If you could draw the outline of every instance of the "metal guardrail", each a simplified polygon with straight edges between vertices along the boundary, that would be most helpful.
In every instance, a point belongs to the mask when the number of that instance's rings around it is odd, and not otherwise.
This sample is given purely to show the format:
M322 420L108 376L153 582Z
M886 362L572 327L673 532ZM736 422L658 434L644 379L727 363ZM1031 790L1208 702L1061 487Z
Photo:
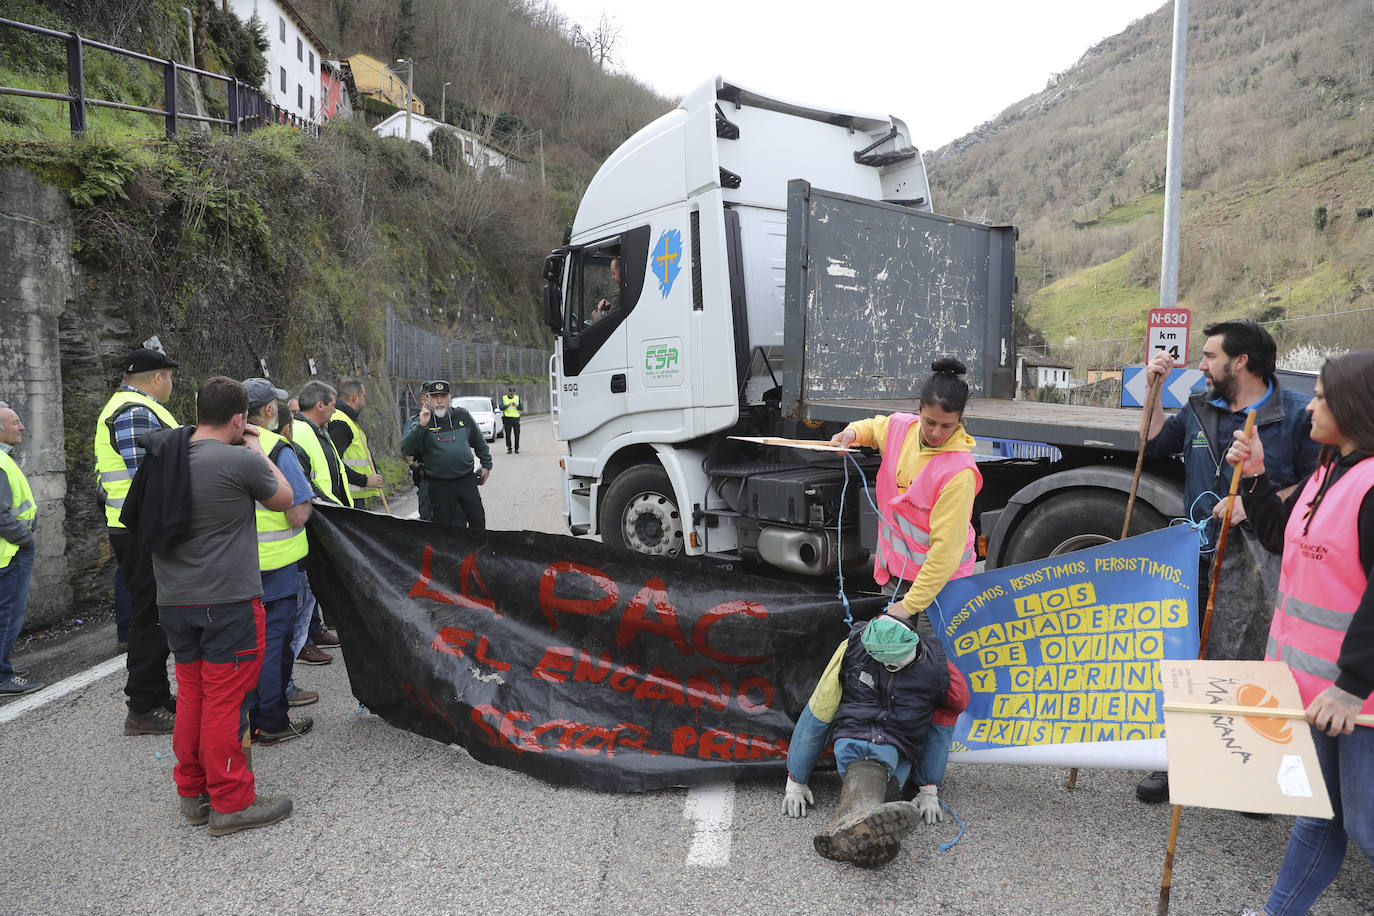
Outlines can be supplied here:
M437 335L396 318L392 308L388 305L386 316L386 357L390 375L397 379L420 381L432 379L445 379L453 383L505 377L544 377L552 354L549 350L472 342Z
M268 101L260 88L249 86L235 78L84 38L75 32L64 32L1 18L0 25L63 41L66 47L68 87L67 94L0 86L0 94L64 102L69 106L71 132L74 137L83 137L87 129L87 107L100 107L137 112L165 118L167 139L174 139L181 121L210 123L223 126L235 133L245 132L269 124L285 124L318 134L318 125L292 114ZM85 90L84 51L88 48L108 52L162 67L164 79L164 107L160 109L89 96ZM228 110L227 118L218 118L179 110L177 80L182 72L224 83Z

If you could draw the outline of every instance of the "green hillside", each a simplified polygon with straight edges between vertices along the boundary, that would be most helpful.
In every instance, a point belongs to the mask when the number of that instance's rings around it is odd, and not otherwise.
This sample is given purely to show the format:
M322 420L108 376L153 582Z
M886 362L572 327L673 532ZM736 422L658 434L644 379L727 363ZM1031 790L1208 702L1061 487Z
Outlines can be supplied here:
M1250 4L1197 0L1190 7L1178 303L1193 309L1194 354L1205 322L1241 314L1269 322L1284 351L1298 347L1346 348L1374 341L1374 125L1374 76L1368 36L1374 33L1374 7L1357 0L1272 0ZM1020 227L1018 320L1021 340L1048 344L1051 354L1073 362L1080 375L1089 365L1140 361L1147 308L1158 303L1172 3L1089 50L1073 68L1052 78L1044 91L1017 103L966 137L926 155L937 209L953 214L982 213Z

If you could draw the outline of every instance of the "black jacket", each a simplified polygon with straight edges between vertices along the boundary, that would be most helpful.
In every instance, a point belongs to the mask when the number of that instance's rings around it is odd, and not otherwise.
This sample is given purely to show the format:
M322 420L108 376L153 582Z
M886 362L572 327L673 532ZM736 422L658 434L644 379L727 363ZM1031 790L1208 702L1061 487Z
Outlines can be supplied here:
M189 425L172 429L154 430L143 438L146 455L133 479L120 515L120 520L150 553L161 552L184 538L189 530L191 514L191 493L189 467L189 440L197 427Z

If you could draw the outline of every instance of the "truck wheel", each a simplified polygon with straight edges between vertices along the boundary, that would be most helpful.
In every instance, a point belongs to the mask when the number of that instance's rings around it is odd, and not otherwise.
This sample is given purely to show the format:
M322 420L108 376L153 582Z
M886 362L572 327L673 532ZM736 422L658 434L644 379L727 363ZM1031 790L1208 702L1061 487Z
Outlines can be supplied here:
M673 489L666 473L658 466L640 465L628 469L615 478L608 489L601 507L599 526L603 543L654 556L677 556L682 550L684 534L680 514L674 500Z
M1054 556L1119 540L1127 499L1127 494L1110 491L1099 491L1094 493L1064 494L1050 499L1034 507L1016 527L1009 540L1001 566L1009 566ZM1133 510L1129 534L1133 536L1162 528L1167 522L1157 511L1141 502L1138 496Z

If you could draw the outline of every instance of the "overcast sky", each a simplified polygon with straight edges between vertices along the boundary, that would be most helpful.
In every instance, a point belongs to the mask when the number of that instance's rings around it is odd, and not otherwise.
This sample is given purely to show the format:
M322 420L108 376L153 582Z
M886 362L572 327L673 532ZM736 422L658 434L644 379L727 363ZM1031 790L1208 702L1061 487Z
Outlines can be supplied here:
M901 117L918 148L934 149L968 132L1016 101L1043 89L1050 75L1068 69L1089 47L1166 4L1164 0L778 0L699 0L671 3L654 0L552 0L573 22L593 26L605 11L621 26L618 67L676 100L715 73L767 94L823 107Z

